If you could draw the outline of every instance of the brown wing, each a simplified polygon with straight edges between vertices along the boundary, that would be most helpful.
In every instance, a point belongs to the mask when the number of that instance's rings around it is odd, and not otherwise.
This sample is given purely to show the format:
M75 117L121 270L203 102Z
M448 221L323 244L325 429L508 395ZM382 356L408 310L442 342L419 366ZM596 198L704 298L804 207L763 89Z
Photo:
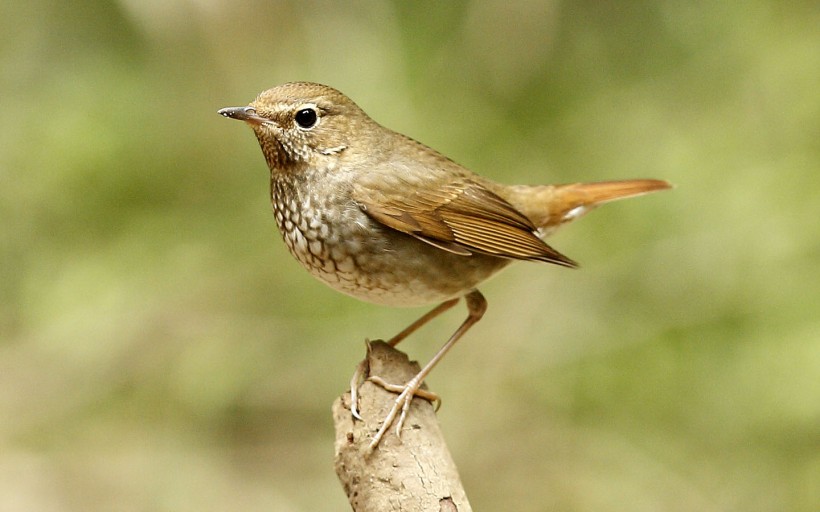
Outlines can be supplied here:
M394 197L377 201L360 192L356 199L364 211L373 219L391 228L408 234L437 247L459 255L484 254L513 259L544 261L575 268L576 263L553 249L536 236L534 224L505 200L476 182L466 181L444 185L433 190L414 191L403 197Z

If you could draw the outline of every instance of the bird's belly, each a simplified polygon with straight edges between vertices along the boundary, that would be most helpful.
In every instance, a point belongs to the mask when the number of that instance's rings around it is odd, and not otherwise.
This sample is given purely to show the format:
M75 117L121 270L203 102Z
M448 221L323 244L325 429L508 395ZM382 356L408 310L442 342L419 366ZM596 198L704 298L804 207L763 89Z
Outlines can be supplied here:
M277 214L277 223L290 252L312 275L336 290L364 301L393 306L417 306L437 303L464 294L508 264L508 260L482 255L464 256L453 254L401 233L375 223L365 216L340 224L317 218L309 222L304 215L297 219Z

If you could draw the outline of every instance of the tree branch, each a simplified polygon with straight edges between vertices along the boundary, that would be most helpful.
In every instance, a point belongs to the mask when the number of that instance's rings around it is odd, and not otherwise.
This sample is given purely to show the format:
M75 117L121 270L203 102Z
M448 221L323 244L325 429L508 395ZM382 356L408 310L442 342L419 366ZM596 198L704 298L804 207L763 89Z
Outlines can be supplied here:
M367 452L368 445L397 396L366 380L360 387L359 409L364 421L353 420L350 409L350 392L345 393L333 403L333 412L336 434L334 467L355 512L385 512L392 511L415 512L471 512L471 508L459 478L457 470L440 431L432 404L420 398L413 399L400 440L396 435L393 426L372 453ZM421 370L416 362L409 362L406 355L381 341L371 342L367 357L371 375L377 375L392 383L405 383Z

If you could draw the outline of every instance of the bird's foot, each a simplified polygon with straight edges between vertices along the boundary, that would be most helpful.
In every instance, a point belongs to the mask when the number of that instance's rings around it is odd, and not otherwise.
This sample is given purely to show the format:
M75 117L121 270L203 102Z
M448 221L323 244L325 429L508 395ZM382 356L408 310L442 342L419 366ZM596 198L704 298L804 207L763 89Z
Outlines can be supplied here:
M441 400L438 395L421 387L428 372L422 371L417 374L404 385L400 385L388 383L381 376L367 376L370 370L370 360L372 347L370 341L366 339L367 355L357 366L350 381L351 415L356 419L364 421L359 411L359 388L364 381L369 381L390 392L398 394L391 408L368 447L368 452L372 452L379 444L390 427L395 423L397 436L399 438L411 404L414 397L418 396L434 404L437 411L441 404Z
M384 379L378 376L372 376L365 378L365 376L369 371L369 363L371 347L371 340L365 340L367 353L366 357L358 363L350 381L351 409L351 414L356 420L364 421L358 409L358 394L359 386L366 380L370 381L393 393L401 394L405 390L406 386L387 383ZM418 396L434 404L437 412L441 404L441 398L436 394L427 390L419 389L420 382L412 396Z
M364 421L358 410L358 389L369 370L369 361L371 349L371 345L370 340L366 339L365 341L366 347L366 356L356 367L350 381L351 409L351 414L356 420Z
M380 377L376 376L371 376L367 380L382 387L386 390L398 394L390 410L383 421L381 426L371 441L368 447L368 451L371 452L376 448L395 420L397 437L401 437L402 428L405 421L411 404L414 397L417 396L436 404L441 404L440 398L434 393L420 388L423 381L424 375L420 373L404 385L389 384Z
M376 384L388 391L399 394L405 391L407 385L400 385L388 383L378 376L370 376L367 380ZM413 395L424 399L434 404L437 411L441 404L441 398L434 392L419 388L414 391Z
M350 385L351 407L351 414L356 420L364 421L358 410L358 388L361 382L362 376L366 373L367 361L366 358L358 364L351 379Z

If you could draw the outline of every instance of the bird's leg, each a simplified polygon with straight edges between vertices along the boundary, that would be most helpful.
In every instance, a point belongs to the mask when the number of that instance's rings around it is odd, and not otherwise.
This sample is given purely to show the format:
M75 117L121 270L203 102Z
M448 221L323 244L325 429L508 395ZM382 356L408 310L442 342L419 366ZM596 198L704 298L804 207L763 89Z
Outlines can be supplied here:
M392 338L387 342L391 347L395 347L398 343L402 341L411 334L431 320L448 310L458 303L459 298L455 298L444 302L439 305L418 319Z
M399 394L381 426L369 445L368 451L372 451L379 443L398 415L399 417L396 423L396 430L398 438L414 396L424 396L425 392L419 389L424 380L443 357L462 336L468 330L481 319L487 308L487 301L478 290L472 290L465 297L468 310L468 316L461 325L427 364L408 382L402 386L388 384L378 377L371 376L368 380L380 385L389 391L398 392ZM448 301L431 312L434 316L454 305L455 301Z
M428 322L454 306L459 301L459 297L444 302L440 304L415 321L387 342L393 348L400 342ZM367 351L367 356L358 364L350 381L351 399L351 413L354 418L362 420L361 416L358 411L358 388L363 380L363 376L367 373L370 348L370 342L366 339ZM416 394L432 402L438 401L438 397L433 393L422 391Z

